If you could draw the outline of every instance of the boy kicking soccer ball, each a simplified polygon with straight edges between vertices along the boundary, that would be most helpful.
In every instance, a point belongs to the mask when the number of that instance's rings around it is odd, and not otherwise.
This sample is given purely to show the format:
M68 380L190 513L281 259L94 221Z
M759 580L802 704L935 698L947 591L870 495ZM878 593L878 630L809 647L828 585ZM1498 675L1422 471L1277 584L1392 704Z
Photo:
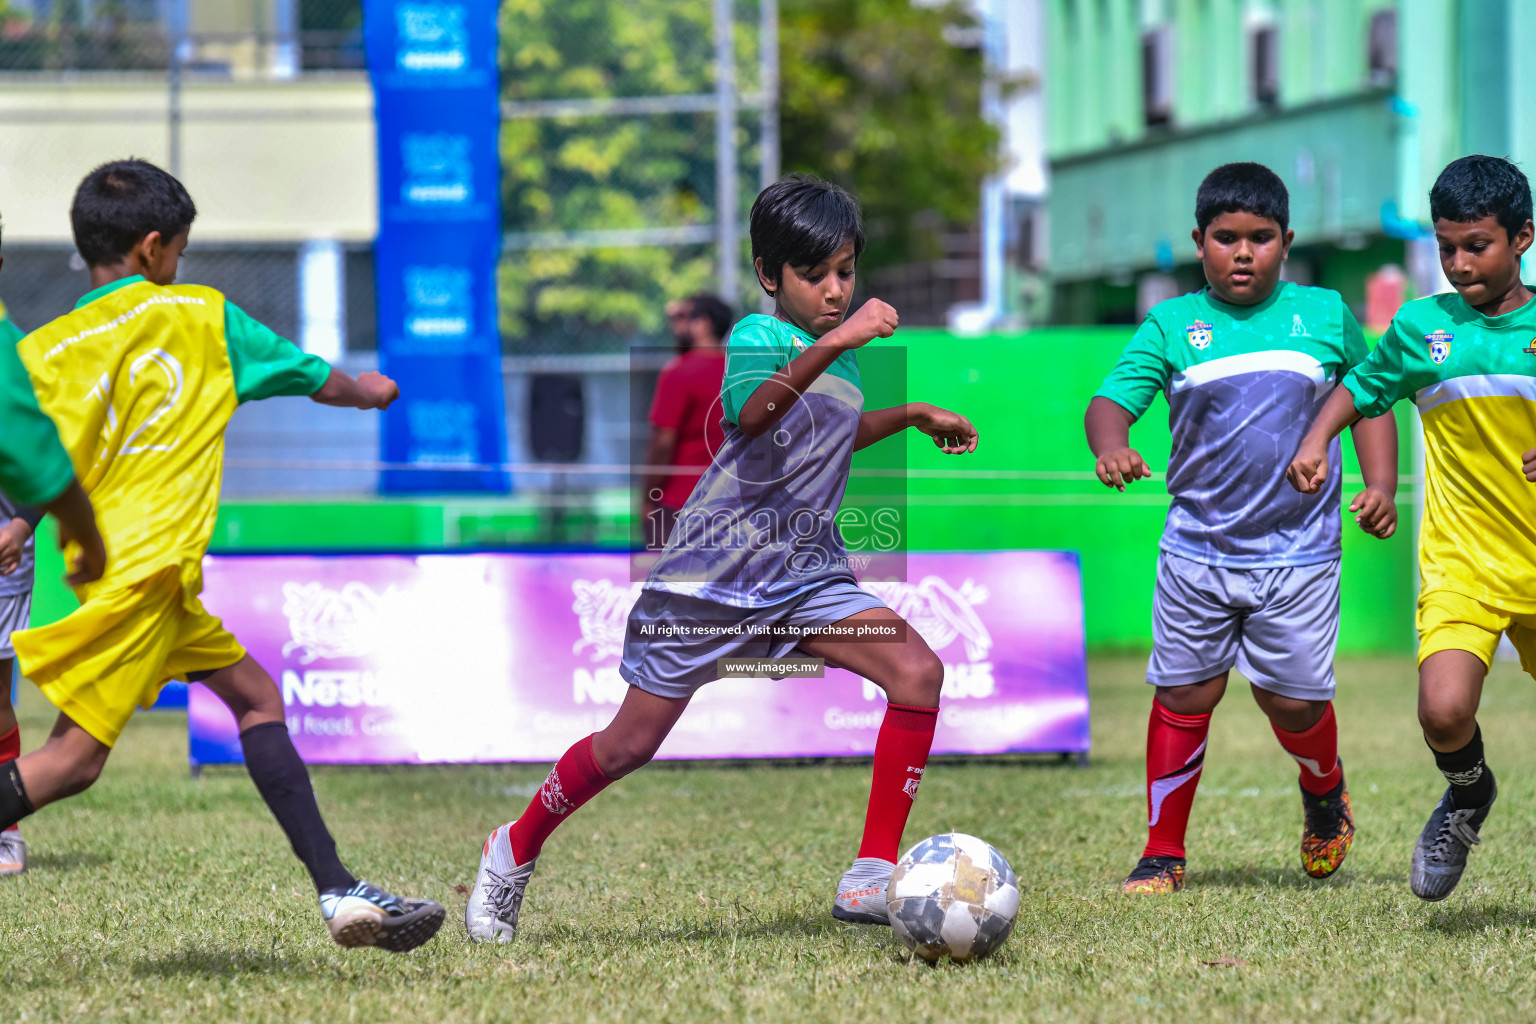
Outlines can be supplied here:
M228 705L237 719L247 770L314 881L330 935L340 944L405 951L429 939L441 925L444 909L432 902L402 900L355 878L342 864L320 815L306 768L291 744L276 683L200 603L201 565L216 517L225 429L238 403L280 395L306 395L320 403L364 409L385 409L399 393L393 382L375 373L354 380L274 334L211 288L172 285L196 210L180 182L153 165L134 160L104 164L85 177L70 209L76 245L89 268L93 289L67 314L24 338L19 355L97 507L112 559L103 578L76 588L82 607L56 623L12 636L25 673L61 712L47 743L32 754L0 763L0 828L92 785L136 706L148 707L171 677L202 681Z
M1087 410L1086 429L1101 481L1119 490L1152 472L1129 443L1129 429L1161 392L1167 397L1173 441L1166 485L1172 500L1162 541L1154 596L1153 649L1146 680L1156 688L1148 730L1146 775L1149 835L1141 859L1121 887L1128 893L1168 893L1184 887L1186 829L1204 758L1211 717L1234 665L1245 675L1281 746L1299 763L1304 819L1301 858L1307 874L1325 878L1342 864L1355 833L1350 802L1337 752L1333 662L1338 632L1341 529L1339 480L1316 499L1286 493L1282 473L1309 419L1339 379L1367 354L1361 330L1337 293L1278 280L1294 233L1288 229L1288 192L1279 177L1263 165L1236 162L1214 169L1198 188L1193 236L1208 288L1155 305ZM1349 506L1361 528L1382 539L1395 532L1396 438L1394 421L1388 416L1358 425L1354 435L1367 486Z
M621 673L631 686L610 726L578 742L561 758L520 818L491 832L465 913L471 939L509 941L515 934L523 895L545 840L566 817L612 783L650 761L699 688L717 678L716 662L723 657L777 658L796 651L852 671L882 687L889 701L874 752L873 780L859 855L838 886L832 913L841 920L888 925L885 891L933 738L944 669L920 635L877 598L857 587L834 518L846 488L852 452L911 427L929 435L946 455L975 451L978 433L963 416L922 403L864 412L856 349L897 329L896 310L874 299L848 317L864 237L857 202L841 188L797 175L763 189L751 210L750 231L759 282L776 303L773 315L747 315L730 333L722 395L724 442L682 510L629 618ZM795 639L807 631L864 622L894 624L897 636L891 642L857 643L821 636Z
M1370 357L1353 370L1322 408L1286 474L1307 495L1337 484L1337 458L1330 450L1331 439L1361 416L1382 416L1399 400L1411 397L1421 414L1425 444L1425 501L1420 547L1418 712L1423 734L1449 787L1430 815L1412 853L1410 884L1414 894L1428 901L1444 900L1455 889L1497 794L1476 717L1484 680L1502 633L1510 636L1526 671L1536 676L1536 459L1536 303L1520 279L1521 257L1533 243L1532 194L1526 176L1507 160L1469 155L1446 166L1428 196L1442 267L1455 291L1404 304Z

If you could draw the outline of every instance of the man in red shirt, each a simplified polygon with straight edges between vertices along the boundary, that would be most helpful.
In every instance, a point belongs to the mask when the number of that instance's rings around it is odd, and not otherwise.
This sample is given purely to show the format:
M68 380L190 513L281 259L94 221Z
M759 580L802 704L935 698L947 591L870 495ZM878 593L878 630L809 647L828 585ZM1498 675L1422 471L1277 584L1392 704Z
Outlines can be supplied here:
M649 418L652 428L645 462L649 466L691 467L696 472L667 474L647 473L642 498L642 523L646 549L658 550L665 546L680 511L723 439L719 401L725 366L725 342L733 322L732 310L720 297L705 293L687 300L686 333L692 344L665 365L660 374Z

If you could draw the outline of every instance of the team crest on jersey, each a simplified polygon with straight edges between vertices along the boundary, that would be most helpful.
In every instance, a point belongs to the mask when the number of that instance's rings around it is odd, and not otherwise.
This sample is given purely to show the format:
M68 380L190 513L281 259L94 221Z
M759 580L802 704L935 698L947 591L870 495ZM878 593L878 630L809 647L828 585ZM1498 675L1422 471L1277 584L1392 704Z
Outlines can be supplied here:
M1197 320L1186 327L1186 335L1189 342L1196 350L1203 350L1209 347L1212 341L1212 324Z
M1453 338L1453 334L1442 329L1439 329L1425 336L1425 340L1429 347L1429 355L1434 364L1443 364L1449 356L1451 342Z

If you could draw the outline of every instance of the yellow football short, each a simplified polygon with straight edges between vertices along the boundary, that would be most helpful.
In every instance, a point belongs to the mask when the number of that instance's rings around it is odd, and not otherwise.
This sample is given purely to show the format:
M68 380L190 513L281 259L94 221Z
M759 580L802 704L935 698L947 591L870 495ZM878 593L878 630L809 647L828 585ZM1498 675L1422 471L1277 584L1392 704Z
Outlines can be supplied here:
M113 745L138 707L150 708L166 681L191 673L221 669L239 662L246 652L215 616L208 614L194 594L187 594L175 566L132 584L93 594L74 613L52 624L12 634L23 675L35 682L59 710L108 747Z
M1507 633L1519 654L1524 670L1536 677L1536 614L1505 611L1462 594L1444 590L1433 590L1420 595L1417 618L1420 641L1418 656L1419 665L1432 654L1447 650L1462 650L1473 654L1490 666L1502 635Z

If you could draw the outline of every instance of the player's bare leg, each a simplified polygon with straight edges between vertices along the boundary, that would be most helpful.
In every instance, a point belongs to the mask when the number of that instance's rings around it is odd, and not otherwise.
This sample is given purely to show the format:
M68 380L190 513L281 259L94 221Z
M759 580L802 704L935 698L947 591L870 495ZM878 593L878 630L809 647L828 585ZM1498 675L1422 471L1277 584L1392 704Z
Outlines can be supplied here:
M429 940L441 926L446 910L432 901L401 899L352 876L338 858L334 842L320 814L308 772L292 744L285 721L281 694L268 673L248 654L235 664L208 674L193 674L226 703L235 717L248 772L267 805L283 829L296 854L310 872L319 895L320 908L334 941L344 946L375 946L402 953Z
M1121 885L1122 892L1135 895L1160 895L1182 890L1185 879L1185 835L1203 765L1211 715L1227 691L1228 673L1224 672L1209 679L1184 685L1157 687L1149 718L1146 752L1146 781L1148 816L1148 840L1139 861Z
M1476 718L1487 670L1480 657L1464 650L1444 650L1431 654L1421 663L1418 713L1424 735L1449 786L1421 831L1413 852L1410 885L1414 894L1428 901L1441 901L1450 895L1462 876L1471 847L1480 843L1480 830L1498 793L1493 774L1484 762L1482 740Z
M510 942L516 934L521 904L544 842L568 816L616 780L649 763L688 705L690 698L667 698L630 686L616 715L606 728L577 742L561 758L519 818L496 829L485 841L475 884L466 906L465 927L471 941Z
M1299 765L1299 782L1304 808L1304 825L1300 851L1304 871L1314 878L1328 877L1342 865L1356 834L1349 795L1337 749L1337 728L1331 701L1291 698L1252 685L1253 698L1267 716L1282 747Z
M837 624L882 623L899 626L895 641L856 642L818 636L799 643L803 652L872 681L886 693L888 704L876 744L872 781L863 837L856 861L840 880L833 907L834 918L860 923L889 924L885 891L899 853L901 837L926 765L933 738L943 678L943 665L920 634L889 608L874 608L851 615Z
M20 755L20 738L19 725L12 704L12 684L14 669L14 658L0 659L0 763L17 759ZM0 832L0 876L20 874L27 870L27 847L18 826L14 824Z

